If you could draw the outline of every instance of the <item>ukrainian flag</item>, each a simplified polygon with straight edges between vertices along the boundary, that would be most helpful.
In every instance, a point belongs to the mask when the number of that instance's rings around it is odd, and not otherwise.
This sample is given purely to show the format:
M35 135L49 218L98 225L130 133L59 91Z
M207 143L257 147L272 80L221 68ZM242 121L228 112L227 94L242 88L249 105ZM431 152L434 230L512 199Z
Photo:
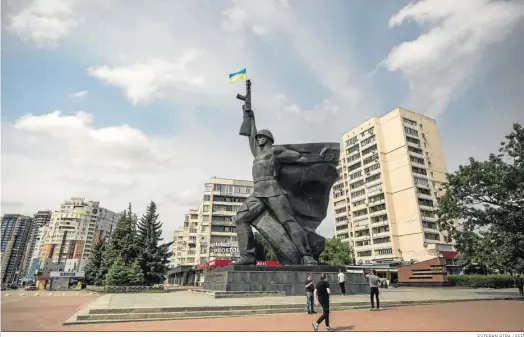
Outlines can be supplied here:
M240 80L244 80L248 77L247 76L246 68L243 69L237 72L229 74L229 82L232 83L235 81Z

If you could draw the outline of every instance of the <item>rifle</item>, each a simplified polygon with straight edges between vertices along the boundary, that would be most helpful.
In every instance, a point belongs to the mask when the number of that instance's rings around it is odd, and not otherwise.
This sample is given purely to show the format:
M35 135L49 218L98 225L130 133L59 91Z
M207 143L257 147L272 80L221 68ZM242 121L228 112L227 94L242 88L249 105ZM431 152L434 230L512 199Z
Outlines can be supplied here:
M251 82L248 78L246 81L246 95L237 94L236 98L245 102L245 103L242 107L244 112L243 121L240 129L239 134L243 136L250 136L251 132L251 118L253 115L251 104Z

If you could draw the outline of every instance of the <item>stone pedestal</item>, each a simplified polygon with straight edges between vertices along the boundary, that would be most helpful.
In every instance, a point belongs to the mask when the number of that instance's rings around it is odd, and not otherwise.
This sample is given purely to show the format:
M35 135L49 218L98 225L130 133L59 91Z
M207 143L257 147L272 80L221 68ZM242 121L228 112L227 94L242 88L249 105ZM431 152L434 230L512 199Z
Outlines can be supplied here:
M207 275L203 284L203 289L208 291L223 292L283 292L287 296L299 296L305 294L305 282L308 273L311 273L315 282L319 281L321 273L326 273L329 284L331 289L332 295L340 295L341 293L337 277L339 269L345 270L344 266L307 266L303 265L289 266L240 266L235 264L223 267L216 268L214 272ZM363 274L345 273L346 277L346 295L369 293L369 285Z

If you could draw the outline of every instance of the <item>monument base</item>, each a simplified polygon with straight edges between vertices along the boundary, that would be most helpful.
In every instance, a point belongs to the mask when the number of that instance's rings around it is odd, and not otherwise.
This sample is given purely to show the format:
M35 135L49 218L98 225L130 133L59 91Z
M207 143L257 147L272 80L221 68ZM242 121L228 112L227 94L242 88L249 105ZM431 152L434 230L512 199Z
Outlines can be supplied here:
M305 283L308 273L312 274L314 282L319 282L321 273L326 273L328 281L330 285L332 295L340 295L341 291L338 282L337 276L340 269L345 270L345 266L330 266L326 265L312 266L301 265L289 266L245 266L232 264L228 266L216 268L213 273L206 275L203 285L203 290L218 292L282 292L287 296L299 296L305 294ZM345 287L347 295L369 293L369 284L363 274L345 273L346 277Z

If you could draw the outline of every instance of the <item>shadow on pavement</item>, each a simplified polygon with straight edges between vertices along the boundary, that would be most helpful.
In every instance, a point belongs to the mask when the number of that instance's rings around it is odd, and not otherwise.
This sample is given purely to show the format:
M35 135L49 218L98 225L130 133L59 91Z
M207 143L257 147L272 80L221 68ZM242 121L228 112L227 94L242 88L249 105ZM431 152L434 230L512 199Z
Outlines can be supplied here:
M340 331L350 331L354 329L354 326L339 326L341 327L337 327L333 328L333 331L337 332Z

